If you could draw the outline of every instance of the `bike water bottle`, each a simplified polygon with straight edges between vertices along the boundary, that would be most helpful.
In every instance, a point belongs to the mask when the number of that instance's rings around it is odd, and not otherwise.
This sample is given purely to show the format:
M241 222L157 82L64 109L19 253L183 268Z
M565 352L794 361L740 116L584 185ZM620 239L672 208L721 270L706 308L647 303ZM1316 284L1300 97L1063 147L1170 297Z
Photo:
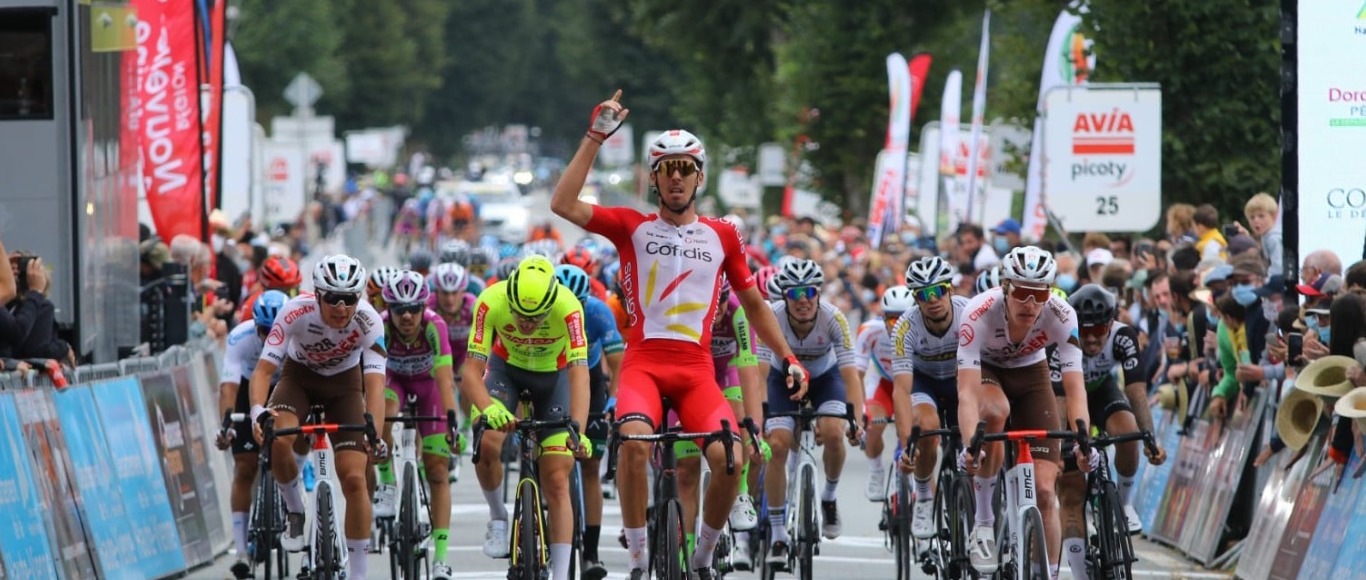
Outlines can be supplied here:
M304 463L302 476L305 488L307 492L313 492L316 484L314 465L311 458Z

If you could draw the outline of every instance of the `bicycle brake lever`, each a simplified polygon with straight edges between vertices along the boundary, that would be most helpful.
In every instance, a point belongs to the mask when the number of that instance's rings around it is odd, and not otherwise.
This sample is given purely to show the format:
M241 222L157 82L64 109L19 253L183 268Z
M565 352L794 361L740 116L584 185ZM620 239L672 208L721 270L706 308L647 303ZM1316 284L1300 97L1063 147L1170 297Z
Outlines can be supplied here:
M723 434L721 436L726 458L726 471L727 475L734 475L734 461L733 446L734 438L731 434L730 424L728 419L722 419L721 422Z

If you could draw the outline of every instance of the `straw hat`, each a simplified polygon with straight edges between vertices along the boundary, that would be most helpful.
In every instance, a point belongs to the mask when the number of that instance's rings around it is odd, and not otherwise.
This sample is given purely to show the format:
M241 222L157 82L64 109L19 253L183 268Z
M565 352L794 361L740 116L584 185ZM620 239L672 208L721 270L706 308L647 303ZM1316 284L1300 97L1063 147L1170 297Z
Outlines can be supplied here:
M1327 356L1311 362L1297 377L1295 383L1296 388L1321 397L1335 398L1344 396L1355 387L1346 377L1347 369L1358 365L1354 358L1342 356Z
M1284 443L1290 448L1299 450L1307 444L1316 427L1324 405L1323 399L1299 388L1293 388L1278 407L1275 422L1277 432Z
M1177 423L1183 422L1188 412L1188 393L1184 384L1165 383L1159 386L1156 392L1159 404L1164 409L1168 411Z
M1343 417L1354 419L1362 430L1366 430L1366 387L1362 387L1354 389L1337 401L1334 408L1335 413Z

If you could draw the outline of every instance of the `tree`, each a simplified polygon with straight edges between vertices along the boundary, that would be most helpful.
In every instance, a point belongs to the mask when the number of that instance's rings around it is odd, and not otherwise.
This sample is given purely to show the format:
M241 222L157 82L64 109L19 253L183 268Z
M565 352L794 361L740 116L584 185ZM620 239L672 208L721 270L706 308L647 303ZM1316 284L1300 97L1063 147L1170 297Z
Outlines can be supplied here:
M244 83L252 89L256 101L257 119L267 126L271 117L289 114L292 106L282 98L284 89L296 74L306 71L323 87L324 94L317 106L322 107L345 102L351 86L352 76L338 56L343 37L333 24L333 2L326 0L292 0L285 2L270 0L239 0L239 18L233 41Z

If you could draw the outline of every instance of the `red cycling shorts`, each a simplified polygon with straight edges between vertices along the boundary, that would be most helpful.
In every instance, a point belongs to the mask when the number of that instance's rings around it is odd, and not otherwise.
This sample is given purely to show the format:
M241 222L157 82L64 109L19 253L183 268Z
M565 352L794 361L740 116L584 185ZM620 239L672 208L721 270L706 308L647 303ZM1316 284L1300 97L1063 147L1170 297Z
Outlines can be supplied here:
M667 339L651 339L632 345L625 350L617 396L617 417L623 419L633 416L648 418L653 426L658 427L663 417L661 397L669 397L673 411L677 412L681 425L686 432L707 432L720 430L723 419L728 421L732 431L740 429L733 412L717 385L711 352L694 343Z

